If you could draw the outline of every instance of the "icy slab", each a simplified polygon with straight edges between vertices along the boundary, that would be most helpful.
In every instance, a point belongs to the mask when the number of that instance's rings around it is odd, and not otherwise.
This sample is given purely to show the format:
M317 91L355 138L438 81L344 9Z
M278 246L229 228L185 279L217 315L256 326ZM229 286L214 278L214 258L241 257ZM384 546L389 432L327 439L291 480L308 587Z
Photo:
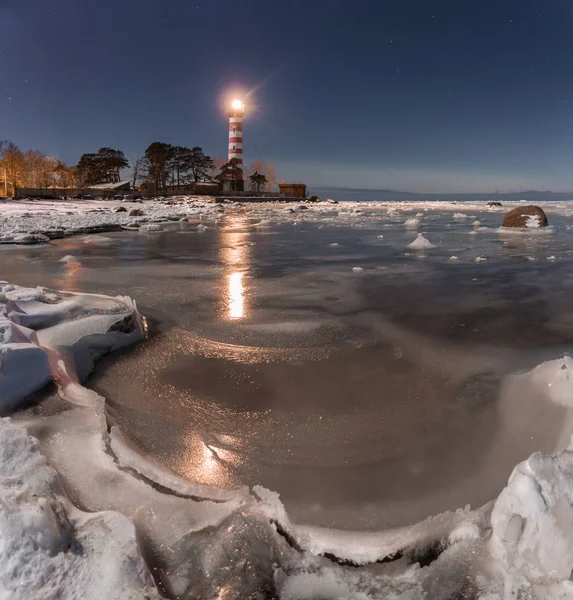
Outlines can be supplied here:
M112 298L93 294L72 294L39 288L24 288L4 282L0 286L0 317L0 410L4 412L14 409L31 394L43 387L54 378L62 385L67 385L78 377L81 381L90 373L97 358L111 351L136 342L143 338L142 324L134 303L127 297Z
M0 347L0 411L4 414L13 409L25 398L37 390L43 387L52 380L52 375L49 360L45 351L33 343L2 343Z
M111 600L125 600L160 597L138 549L134 528L130 521L119 513L107 512L88 514L72 509L70 519L66 513L69 503L62 493L56 475L39 452L37 443L8 419L0 419L0 495L3 501L0 516L0 597L13 600L38 600L46 598L97 600L103 598Z

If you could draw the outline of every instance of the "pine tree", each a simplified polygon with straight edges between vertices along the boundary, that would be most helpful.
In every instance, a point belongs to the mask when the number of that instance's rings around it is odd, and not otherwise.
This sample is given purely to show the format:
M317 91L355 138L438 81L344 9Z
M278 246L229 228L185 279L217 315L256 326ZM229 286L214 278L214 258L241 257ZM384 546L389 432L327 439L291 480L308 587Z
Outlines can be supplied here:
M155 142L148 146L145 152L145 166L148 182L156 193L166 188L169 175L173 168L173 160L175 153L175 148L170 144Z

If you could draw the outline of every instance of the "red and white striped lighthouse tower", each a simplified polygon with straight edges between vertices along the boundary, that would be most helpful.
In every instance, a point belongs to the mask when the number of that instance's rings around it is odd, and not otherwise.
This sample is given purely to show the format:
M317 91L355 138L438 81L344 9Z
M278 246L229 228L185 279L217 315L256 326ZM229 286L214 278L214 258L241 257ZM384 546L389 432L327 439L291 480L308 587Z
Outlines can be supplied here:
M243 129L244 103L237 99L232 102L232 106L229 115L229 132L228 161L235 159L237 164L241 170L231 175L231 188L235 191L244 191L243 166Z

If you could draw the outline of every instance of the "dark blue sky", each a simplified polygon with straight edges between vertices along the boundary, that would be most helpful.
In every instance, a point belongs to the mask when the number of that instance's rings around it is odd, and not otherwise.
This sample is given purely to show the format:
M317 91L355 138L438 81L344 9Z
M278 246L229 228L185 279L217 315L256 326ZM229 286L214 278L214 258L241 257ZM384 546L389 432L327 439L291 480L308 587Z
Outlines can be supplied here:
M245 124L245 160L275 162L279 178L321 185L428 191L478 191L538 189L573 190L573 4L566 0L441 0L7 0L0 0L0 139L11 139L24 149L37 148L74 164L81 154L105 145L123 149L128 157L141 154L151 141L203 146L211 156L225 156L227 125L220 101L229 90L251 90L249 117Z

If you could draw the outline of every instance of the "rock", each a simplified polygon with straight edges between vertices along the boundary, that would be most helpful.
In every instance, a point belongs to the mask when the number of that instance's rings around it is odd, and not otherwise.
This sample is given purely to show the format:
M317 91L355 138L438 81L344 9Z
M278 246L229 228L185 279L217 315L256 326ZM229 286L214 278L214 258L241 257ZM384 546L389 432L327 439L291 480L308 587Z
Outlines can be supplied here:
M542 227L547 226L548 223L547 218L543 210L539 207L532 205L516 208L506 213L503 220L502 227L518 227L522 228L529 227Z
M129 216L143 216L144 214L142 210L138 209L134 209L129 212Z
M127 210L126 208L122 206L118 206L115 210L116 213L123 212L127 212Z
M497 201L491 201L487 203L487 206L491 208L492 207L501 207L502 205L502 203Z

